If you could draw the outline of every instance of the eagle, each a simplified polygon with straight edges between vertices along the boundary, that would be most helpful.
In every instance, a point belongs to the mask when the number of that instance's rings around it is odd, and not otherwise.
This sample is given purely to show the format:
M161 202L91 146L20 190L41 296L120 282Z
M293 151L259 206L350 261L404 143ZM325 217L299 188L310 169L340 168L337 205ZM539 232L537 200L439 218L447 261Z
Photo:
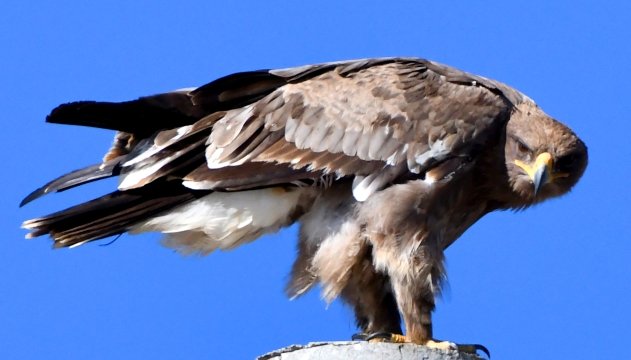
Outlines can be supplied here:
M587 147L571 129L544 113L532 99L506 84L425 59L396 57L333 62L282 69L234 73L197 88L187 88L120 103L81 101L58 105L45 120L50 123L88 126L116 131L113 143L101 162L54 179L25 198L21 206L44 195L105 178L119 177L116 191L47 216L25 221L22 226L31 231L26 238L48 235L54 240L53 248L72 247L123 233L162 232L163 244L183 254L207 255L216 250L230 250L295 223L300 224L297 255L285 293L291 298L299 297L319 283L326 302L339 298L353 310L362 339L412 343L438 348L475 352L481 345L459 345L433 338L432 313L446 279L444 251L482 216L496 210L522 209L569 192L583 174L588 162Z

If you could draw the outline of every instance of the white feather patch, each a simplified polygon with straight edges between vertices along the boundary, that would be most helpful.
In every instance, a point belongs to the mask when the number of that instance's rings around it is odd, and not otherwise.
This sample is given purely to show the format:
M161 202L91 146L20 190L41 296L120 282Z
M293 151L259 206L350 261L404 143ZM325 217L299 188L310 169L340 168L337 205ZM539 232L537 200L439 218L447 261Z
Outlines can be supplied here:
M207 165L209 169L216 169L224 167L226 165L219 161L218 160L223 152L225 148L215 148L211 154L210 149L210 148L206 151Z
M129 160L122 164L123 167L127 167L138 163L154 155L163 149L179 140L182 136L189 132L193 125L189 125L178 128L176 134L173 138L169 139L166 143L159 146L154 145L142 153L135 157Z
M197 190L211 190L216 184L216 182L208 181L184 181L183 180L182 185L190 189Z
M197 89L197 87L185 87L187 88L182 88L174 90L173 92L184 92L189 93Z
M353 195L356 200L362 202L368 199L368 197L377 191L381 190L398 176L400 175L404 168L404 164L399 164L395 166L386 166L378 172L365 176L357 176L353 179L352 190Z
M296 188L291 191L285 191L281 189L270 188L265 189L227 193L215 192L189 203L179 206L164 214L144 221L135 225L130 229L130 233L134 234L146 232L161 232L168 235L163 241L163 245L173 248L185 254L199 253L206 255L217 249L228 250L252 241L264 234L278 231L283 226L289 225L289 217L295 208L302 192L310 190L305 188Z
M399 153L400 152L396 151L386 159L386 163L389 165L393 165L395 164L395 160L397 156Z
M431 144L429 150L423 153L416 157L416 163L423 167L426 161L432 158L439 160L445 155L448 151L443 140L438 140Z
M373 191L369 188L371 183L372 178L370 176L368 177L360 176L356 176L353 180L352 187L353 195L355 199L361 202L365 201L372 193Z
M168 163L173 160L173 157L168 157L159 161L148 166L141 167L130 172L119 177L119 181L118 190L126 190L134 187L142 180L152 175L161 168Z

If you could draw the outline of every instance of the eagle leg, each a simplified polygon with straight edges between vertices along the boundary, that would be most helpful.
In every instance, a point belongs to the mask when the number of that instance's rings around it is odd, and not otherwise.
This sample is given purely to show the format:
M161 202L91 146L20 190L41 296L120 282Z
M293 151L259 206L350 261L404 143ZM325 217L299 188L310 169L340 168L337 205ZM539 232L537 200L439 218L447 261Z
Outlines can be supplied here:
M360 255L358 260L351 269L348 281L340 294L342 301L353 307L357 325L363 333L358 335L358 339L363 334L371 334L379 332L396 333L401 333L401 319L395 298L392 292L388 276L377 271L374 267L370 247L366 247Z
M403 343L409 342L436 349L447 350L457 350L465 353L474 354L479 350L485 353L490 360L491 356L487 348L481 345L473 344L456 344L449 341L434 340L432 326L432 313L435 307L434 293L435 283L431 286L425 286L432 283L432 278L439 278L438 268L435 268L430 271L431 276L416 277L414 273L409 273L400 278L393 277L391 279L397 302L405 323L405 328L406 336L400 335L398 333L390 334L376 334L367 337L368 342L373 338L381 338L388 342ZM424 282L422 278L429 279Z

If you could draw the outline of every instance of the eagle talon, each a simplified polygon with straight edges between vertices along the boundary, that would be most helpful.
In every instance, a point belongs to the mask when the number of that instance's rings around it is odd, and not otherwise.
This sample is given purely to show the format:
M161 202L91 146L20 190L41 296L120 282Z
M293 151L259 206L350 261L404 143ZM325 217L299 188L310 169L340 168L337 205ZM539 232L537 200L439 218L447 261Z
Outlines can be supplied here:
M429 339L424 345L429 347L434 348L445 350L454 350L465 353L477 355L478 350L482 351L489 359L491 358L489 350L485 346L477 344L457 344L447 341L443 341L433 340Z
M479 344L458 344L457 347L458 351L471 354L475 354L477 355L478 350L483 352L488 358L489 359L491 358L489 350L484 346Z
M353 335L352 334L351 340L354 341L367 341L367 336L368 338L369 334L363 333L358 333Z

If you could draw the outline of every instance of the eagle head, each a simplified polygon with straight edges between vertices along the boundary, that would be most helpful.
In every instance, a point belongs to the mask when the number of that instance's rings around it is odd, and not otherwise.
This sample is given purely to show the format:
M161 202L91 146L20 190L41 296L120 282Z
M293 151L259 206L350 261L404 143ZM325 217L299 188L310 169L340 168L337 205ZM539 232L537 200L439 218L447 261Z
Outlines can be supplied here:
M570 128L545 114L538 106L530 100L517 106L507 124L506 132L505 153L506 166L508 173L509 184L513 193L516 197L515 202L512 207L525 207L555 197L561 196L569 192L578 181L586 169L588 158L586 146Z

